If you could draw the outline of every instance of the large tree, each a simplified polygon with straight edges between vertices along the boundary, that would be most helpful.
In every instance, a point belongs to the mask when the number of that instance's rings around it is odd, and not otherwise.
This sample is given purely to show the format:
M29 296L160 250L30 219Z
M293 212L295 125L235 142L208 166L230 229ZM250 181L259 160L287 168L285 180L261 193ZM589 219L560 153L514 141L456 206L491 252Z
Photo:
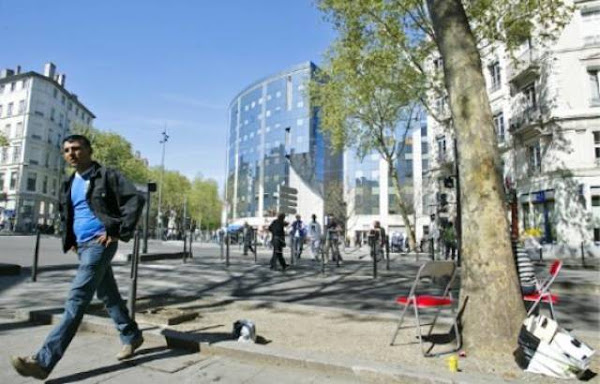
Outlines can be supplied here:
M434 118L440 120L429 105L433 98L449 96L453 127L457 138L463 224L462 239L461 301L464 347L472 353L487 354L498 354L504 358L512 358L510 352L515 347L520 324L525 314L511 249L500 169L500 164L487 92L482 71L480 49L491 49L500 41L510 53L525 39L535 35L541 43L552 37L568 22L570 9L560 0L541 2L534 0L426 0L359 0L355 1L333 0L320 0L319 5L330 17L339 31L352 31L347 36L365 36L370 40L385 40L397 52L396 59L415 70L402 85L416 100L420 100ZM443 60L443 72L436 75L427 64L426 58L432 59L438 57Z
M72 129L72 133L80 134L84 135L90 139L94 151L93 155L95 160L105 166L117 169L121 172L130 180L135 183L144 184L148 181L148 169L143 159L135 154L131 143L118 133L103 131L93 127L85 125L75 125Z

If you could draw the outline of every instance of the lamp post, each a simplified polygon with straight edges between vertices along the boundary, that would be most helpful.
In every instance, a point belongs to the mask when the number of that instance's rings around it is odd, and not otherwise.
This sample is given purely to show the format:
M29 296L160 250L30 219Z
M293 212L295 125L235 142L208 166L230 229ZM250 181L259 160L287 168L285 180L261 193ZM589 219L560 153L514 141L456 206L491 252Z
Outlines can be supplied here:
M157 207L158 233L159 239L162 239L162 232L163 234L162 225L162 192L164 175L164 171L165 151L166 144L169 138L165 127L162 133L162 138L160 142L162 145L161 171L158 195L158 209Z

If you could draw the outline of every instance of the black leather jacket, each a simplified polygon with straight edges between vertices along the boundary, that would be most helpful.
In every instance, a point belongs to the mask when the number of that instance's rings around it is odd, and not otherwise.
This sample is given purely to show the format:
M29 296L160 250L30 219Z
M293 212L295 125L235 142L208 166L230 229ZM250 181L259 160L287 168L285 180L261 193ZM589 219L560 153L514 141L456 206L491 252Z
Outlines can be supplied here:
M86 199L94 215L102 222L106 229L107 235L117 237L121 240L127 242L133 236L135 228L144 206L145 200L141 194L136 190L135 186L116 170L104 167L94 161L86 194ZM77 243L73 229L73 207L71 199L71 186L75 173L67 181L63 182L60 192L59 203L63 249L65 253Z

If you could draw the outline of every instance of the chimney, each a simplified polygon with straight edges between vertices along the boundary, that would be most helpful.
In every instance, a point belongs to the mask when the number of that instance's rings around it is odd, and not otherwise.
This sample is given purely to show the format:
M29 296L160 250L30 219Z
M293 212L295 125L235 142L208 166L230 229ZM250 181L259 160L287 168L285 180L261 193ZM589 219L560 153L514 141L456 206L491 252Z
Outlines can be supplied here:
M66 76L65 74L59 74L58 77L58 83L63 87L65 86Z
M55 75L56 67L52 62L49 62L45 64L44 69L44 76L45 76L51 79L54 79Z
M13 76L14 72L13 70L9 69L4 69L1 71L0 78L6 78L12 76Z
M17 65L16 70L16 75L19 75L21 72L21 66L19 65Z

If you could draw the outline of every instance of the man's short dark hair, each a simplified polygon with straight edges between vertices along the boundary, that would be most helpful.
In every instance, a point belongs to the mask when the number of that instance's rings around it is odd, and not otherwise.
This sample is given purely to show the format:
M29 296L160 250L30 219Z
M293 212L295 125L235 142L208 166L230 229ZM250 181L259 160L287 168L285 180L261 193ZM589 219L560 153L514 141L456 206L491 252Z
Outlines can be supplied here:
M77 134L73 134L66 137L62 140L62 145L67 142L78 142L82 144L90 149L92 149L91 143L89 139L86 136Z

